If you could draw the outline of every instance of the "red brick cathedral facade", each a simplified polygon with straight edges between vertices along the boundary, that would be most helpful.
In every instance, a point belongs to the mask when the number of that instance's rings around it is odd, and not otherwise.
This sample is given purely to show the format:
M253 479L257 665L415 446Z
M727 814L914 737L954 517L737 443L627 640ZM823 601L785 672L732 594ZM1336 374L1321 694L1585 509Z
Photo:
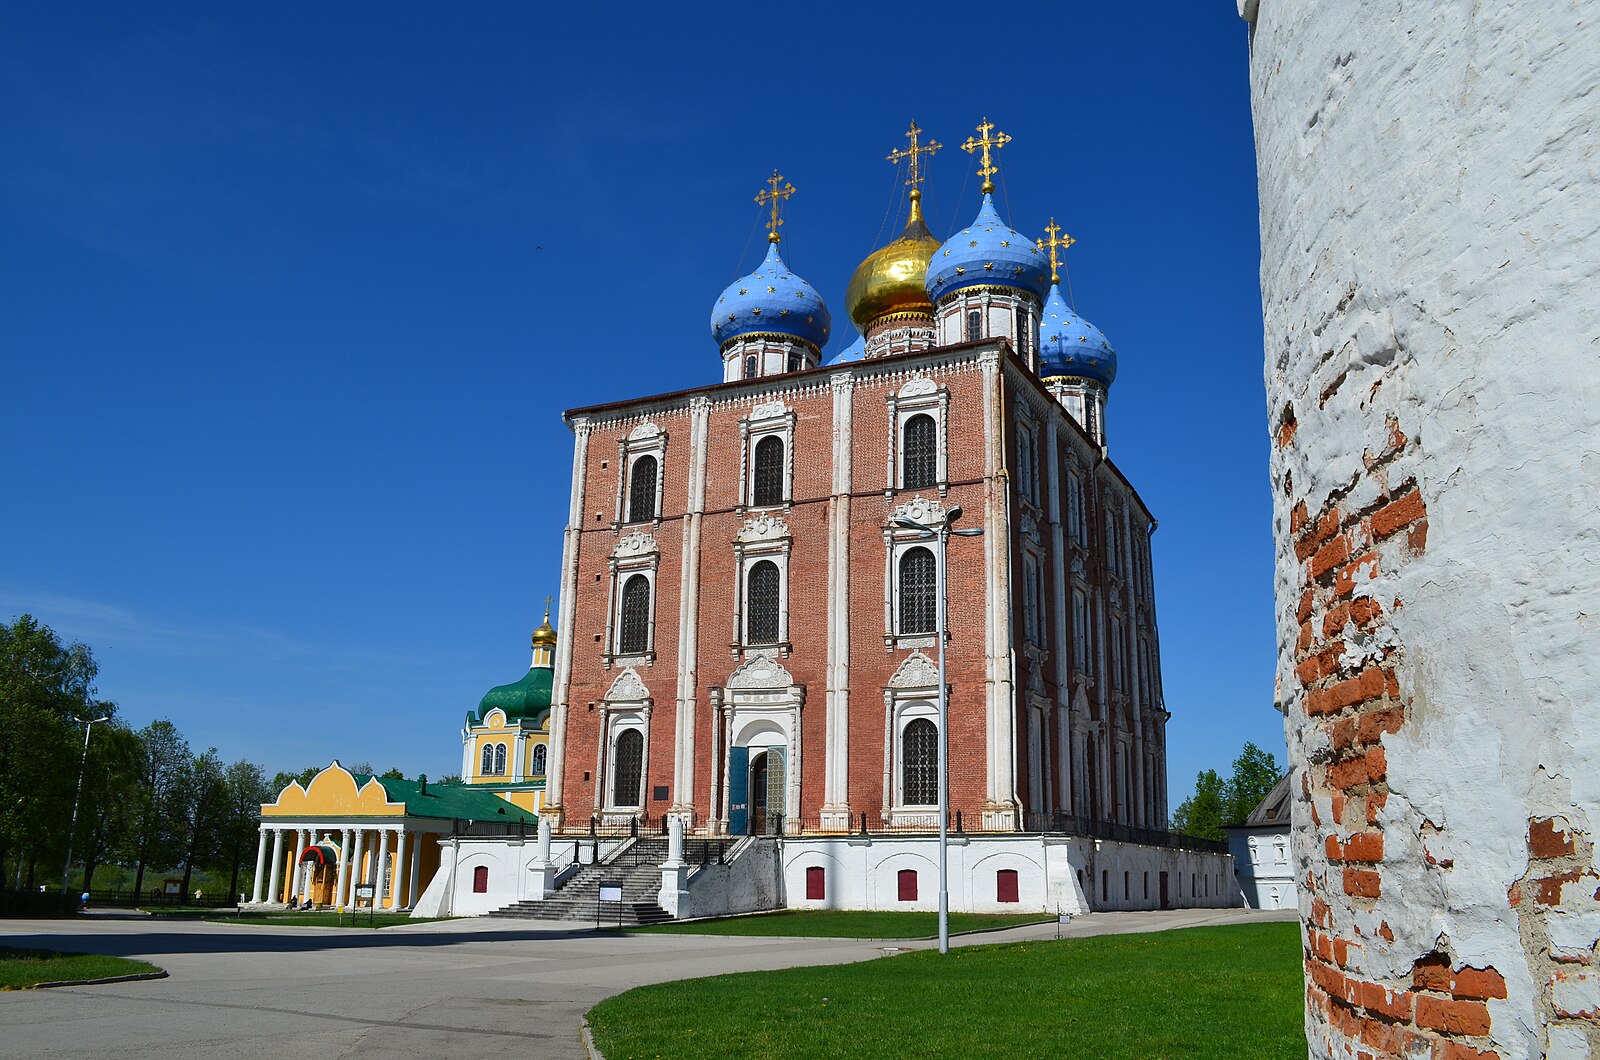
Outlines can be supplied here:
M1074 831L1114 824L1162 830L1167 819L1163 709L1149 544L1154 518L1105 452L1103 415L1115 357L1099 332L1065 306L1041 250L1001 222L987 196L975 224L942 245L924 228L914 190L905 235L864 262L850 286L850 312L864 336L840 359L821 365L829 318L820 298L778 257L776 231L763 267L725 291L712 320L724 364L722 383L568 412L575 439L570 515L565 540L546 813L565 829L675 814L702 834L802 834L926 829L936 821L937 659L934 546L895 519L938 525L954 505L982 536L950 539L947 585L949 801L968 831Z

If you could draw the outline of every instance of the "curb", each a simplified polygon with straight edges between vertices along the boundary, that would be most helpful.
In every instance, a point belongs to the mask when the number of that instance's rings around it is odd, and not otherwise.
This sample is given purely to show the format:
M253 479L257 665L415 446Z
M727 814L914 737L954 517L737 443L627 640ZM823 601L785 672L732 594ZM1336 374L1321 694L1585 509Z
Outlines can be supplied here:
M170 976L167 971L158 969L151 972L135 973L124 975L89 979L54 981L38 983L23 989L40 989L110 984L161 979Z
M587 1054L590 1060L606 1060L604 1055L595 1044L593 1038L590 1027L585 1017L581 1023L581 1039Z

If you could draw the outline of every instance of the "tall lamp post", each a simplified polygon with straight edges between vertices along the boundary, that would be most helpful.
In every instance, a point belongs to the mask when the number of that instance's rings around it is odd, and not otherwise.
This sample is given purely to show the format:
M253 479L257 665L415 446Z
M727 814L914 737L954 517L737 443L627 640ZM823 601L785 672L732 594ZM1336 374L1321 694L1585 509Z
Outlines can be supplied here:
M938 656L938 720L937 787L939 840L938 859L938 921L939 953L949 953L948 908L948 739L947 735L948 685L946 676L945 619L947 600L946 555L949 536L979 536L984 532L978 528L956 530L952 527L962 514L961 506L951 506L938 527L931 527L910 518L898 517L893 520L898 527L919 532L922 537L936 541L936 636Z
M72 854L72 844L74 837L90 735L94 724L109 721L110 715L95 719L76 719L85 726L85 737L78 775L67 841L66 861L63 869L62 894L70 893L69 887L70 869Z

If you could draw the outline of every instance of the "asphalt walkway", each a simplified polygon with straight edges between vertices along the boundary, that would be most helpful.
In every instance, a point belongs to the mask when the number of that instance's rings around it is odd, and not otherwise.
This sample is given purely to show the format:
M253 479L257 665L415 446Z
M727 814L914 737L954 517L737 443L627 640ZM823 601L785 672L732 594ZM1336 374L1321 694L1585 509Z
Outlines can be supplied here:
M148 960L172 974L163 980L0 994L0 1054L9 1057L67 1057L172 1060L205 1057L317 1060L335 1057L524 1057L583 1060L579 1030L583 1013L604 998L639 985L725 973L852 962L881 956L886 950L927 948L932 942L732 937L598 932L563 922L455 920L369 930L250 926L142 918L87 917L71 921L0 921L0 945L105 953ZM1157 930L1295 917L1294 911L1181 910L1088 915L1064 925L1046 924L956 938L955 945Z

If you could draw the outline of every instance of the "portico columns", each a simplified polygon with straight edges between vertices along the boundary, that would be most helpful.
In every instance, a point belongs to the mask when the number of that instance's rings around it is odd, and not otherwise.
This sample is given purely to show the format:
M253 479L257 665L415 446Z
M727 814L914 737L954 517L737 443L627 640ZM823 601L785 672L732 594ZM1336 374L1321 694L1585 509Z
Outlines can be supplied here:
M349 906L353 904L355 893L354 887L357 882L364 882L364 871L363 862L365 851L366 829L357 829L355 832L353 858L350 870L347 875L349 887L344 897L343 905Z
M350 872L351 852L351 846L353 839L352 829L344 829L341 834L342 840L339 851L339 858L335 892L333 898L335 907L341 907L346 904L346 894L347 884Z
M390 908L397 909L403 908L411 903L403 900L410 896L408 891L403 890L406 880L407 833L402 825L398 830L394 863L394 874L393 897Z
M418 887L423 847L427 835L420 832L413 851L409 875L408 893L410 905L414 907L419 897Z
M275 829L271 863L271 874L266 878L276 881L281 877L283 861L285 829ZM266 895L267 901L276 901L278 896L274 893ZM260 893L262 880L260 872L258 874L257 893ZM257 901L261 900L258 896Z
M259 831L258 853L255 871L255 880L252 895L252 903L257 904L262 903L265 880L265 876L267 845L267 830L263 827Z
M374 907L383 905L385 879L390 877L388 858L390 835L390 830L386 828L380 831L379 849L375 874Z

